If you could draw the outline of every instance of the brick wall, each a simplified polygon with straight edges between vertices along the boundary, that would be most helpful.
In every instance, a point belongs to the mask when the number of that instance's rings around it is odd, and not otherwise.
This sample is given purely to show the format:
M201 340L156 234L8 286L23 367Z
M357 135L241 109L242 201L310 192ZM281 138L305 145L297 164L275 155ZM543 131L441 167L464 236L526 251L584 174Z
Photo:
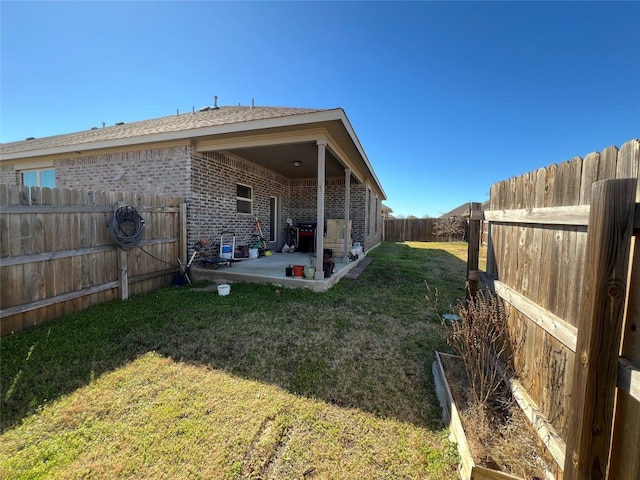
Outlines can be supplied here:
M85 156L81 156L53 161L56 172L56 187L104 191L127 191L186 196L190 190L191 158L191 148L187 146L176 146Z
M20 185L20 180L18 172L15 168L13 164L11 165L4 165L0 167L0 184L15 185Z
M381 211L381 202L374 191L367 185L363 185L365 210L366 210L365 219L365 240L363 245L366 250L373 248L381 242L382 234Z
M255 226L255 215L261 221L262 233L267 240L270 235L269 219L270 209L270 197L276 197L279 204L280 224L279 230L276 234L278 241L272 248L279 248L285 241L284 232L287 215L289 188L287 179L248 161L216 152L207 152L201 155L193 155L193 189L188 203L189 231L190 245L197 240L204 239L219 242L222 230L233 230L236 235L236 245L249 245ZM251 187L253 191L253 214L237 214L236 188L238 183Z
M350 212L350 218L352 222L352 242L359 242L366 250L380 243L382 226L379 218L374 218L376 214L380 216L380 207L381 203L373 191L368 188L365 184L361 184L352 179L351 187ZM290 185L290 198L291 206L289 210L289 215L295 224L301 222L316 221L317 195L317 181L313 178L303 180L291 180ZM325 192L325 219L334 218L340 219L344 218L344 178L327 178Z

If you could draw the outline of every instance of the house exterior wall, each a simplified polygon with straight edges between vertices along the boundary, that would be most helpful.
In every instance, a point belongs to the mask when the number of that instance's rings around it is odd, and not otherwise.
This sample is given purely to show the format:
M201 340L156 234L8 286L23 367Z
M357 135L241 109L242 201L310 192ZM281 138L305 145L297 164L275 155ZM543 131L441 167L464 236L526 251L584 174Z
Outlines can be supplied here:
M9 165L2 165L0 168L0 184L13 185L19 185L20 183L19 173L18 172L13 164Z
M381 202L373 191L365 184L358 183L352 180L350 192L350 218L352 222L352 242L358 242L367 250L377 245L381 242L382 225L380 219L380 210ZM303 180L291 180L290 185L290 202L292 206L288 212L294 223L316 221L317 195L317 181L313 178ZM327 178L325 188L325 219L344 219L344 178Z
M365 237L364 246L365 250L371 249L381 242L382 234L381 201L376 194L374 190L367 185L364 186L365 194Z
M236 245L250 244L254 230L256 216L260 219L263 235L269 239L270 197L277 197L278 211L277 242L270 247L278 250L289 239L286 219L291 218L294 224L302 222L315 222L317 213L317 179L291 180L243 159L218 152L194 154L190 145L175 145L126 151L117 151L92 155L82 155L54 160L57 187L101 191L132 191L181 196L186 199L188 223L188 249L190 253L196 241L206 239L211 243L219 241L222 230L233 230L236 235ZM352 241L359 242L366 251L381 242L380 201L369 187L352 179L350 216L352 223ZM344 217L344 178L326 178L325 197L325 219ZM253 214L237 214L236 187L238 183L252 187L253 193ZM0 182L4 184L19 184L19 175L14 165L3 165L0 171Z
M290 181L290 194L289 203L287 211L287 216L291 218L294 225L299 223L316 222L317 212L317 179L300 179Z
M277 198L280 229L276 234L277 242L270 247L278 249L285 243L284 230L289 189L287 179L277 174L245 160L216 152L207 152L200 155L193 155L193 189L188 200L188 218L189 246L199 239L205 239L219 242L222 230L232 230L236 237L236 245L250 245L255 228L255 216L260 220L263 236L268 239L270 234L269 219L271 196ZM237 213L237 183L252 187L253 199L253 214Z
M169 195L186 196L191 187L190 177L191 173L191 146L173 146L100 154L54 160L56 187L104 191L135 191Z

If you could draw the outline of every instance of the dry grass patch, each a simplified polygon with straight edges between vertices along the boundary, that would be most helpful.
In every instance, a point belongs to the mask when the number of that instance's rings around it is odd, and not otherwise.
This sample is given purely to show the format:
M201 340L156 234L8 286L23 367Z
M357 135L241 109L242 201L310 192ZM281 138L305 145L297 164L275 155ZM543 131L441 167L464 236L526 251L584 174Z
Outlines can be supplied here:
M294 395L272 385L246 380L224 372L177 362L154 353L148 353L128 365L102 377L93 383L51 404L16 428L4 433L0 447L1 478L237 478L455 478L450 466L441 461L429 462L429 452L448 449L444 436L409 423L382 418L353 409L345 409L319 401Z

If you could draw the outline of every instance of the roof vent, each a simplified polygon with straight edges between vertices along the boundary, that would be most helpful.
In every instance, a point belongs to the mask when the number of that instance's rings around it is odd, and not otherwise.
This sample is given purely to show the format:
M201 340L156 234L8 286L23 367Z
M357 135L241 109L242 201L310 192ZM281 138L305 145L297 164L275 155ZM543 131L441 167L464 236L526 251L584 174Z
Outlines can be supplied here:
M34 137L29 137L24 140L27 141L33 140L36 138Z
M218 104L217 106L218 96L214 96L214 104L213 109L219 109L219 108Z
M119 122L115 123L116 126L120 126L125 124L125 122Z
M202 112L205 112L210 110L210 107L206 106L208 107L199 108L201 109L198 111Z
M95 127L95 126L91 128L92 132L94 130L98 130L98 127Z

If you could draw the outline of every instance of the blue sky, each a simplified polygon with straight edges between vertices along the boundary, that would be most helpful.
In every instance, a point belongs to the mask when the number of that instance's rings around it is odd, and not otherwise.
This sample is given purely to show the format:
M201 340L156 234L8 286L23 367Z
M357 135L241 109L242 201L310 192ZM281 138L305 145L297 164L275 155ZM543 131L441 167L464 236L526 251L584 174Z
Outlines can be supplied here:
M219 96L219 105L260 105L322 108L344 108L389 198L385 202L398 216L437 216L467 201L485 201L492 183L640 137L640 2L164 2L0 2L1 26L0 139L6 142L84 130L94 126L154 118L213 104L213 95Z

